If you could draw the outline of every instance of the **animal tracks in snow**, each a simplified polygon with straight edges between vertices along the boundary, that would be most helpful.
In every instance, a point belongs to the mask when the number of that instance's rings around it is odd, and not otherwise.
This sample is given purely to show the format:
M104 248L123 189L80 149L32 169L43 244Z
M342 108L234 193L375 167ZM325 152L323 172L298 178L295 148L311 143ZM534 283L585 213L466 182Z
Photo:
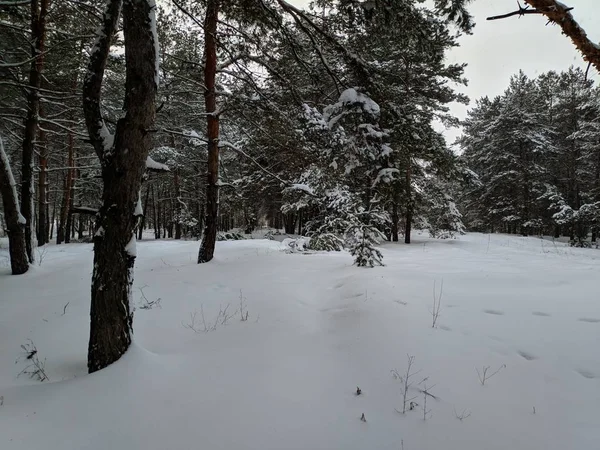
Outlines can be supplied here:
M531 361L537 359L537 357L530 353L522 350L517 351L517 353L522 357L528 361Z
M493 315L497 315L500 316L504 315L504 312L499 310L489 309L484 309L483 312L487 314Z
M581 369L576 369L576 372L580 374L583 377L587 379L593 379L598 378L598 374L595 373L586 369L583 369L579 368Z
M600 323L600 319L598 318L589 318L585 317L584 318L580 318L577 320L581 322L594 323Z

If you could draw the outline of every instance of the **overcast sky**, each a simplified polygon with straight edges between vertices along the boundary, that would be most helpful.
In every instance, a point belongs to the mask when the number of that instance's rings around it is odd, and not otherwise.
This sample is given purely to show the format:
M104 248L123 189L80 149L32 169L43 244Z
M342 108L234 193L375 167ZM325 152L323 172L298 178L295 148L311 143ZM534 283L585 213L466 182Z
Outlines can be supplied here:
M469 8L476 21L476 26L472 35L462 37L460 41L461 46L453 50L449 56L449 61L453 63L464 62L468 64L465 74L469 81L469 86L459 89L470 97L472 102L483 95L494 96L502 93L507 86L510 76L520 69L532 77L549 70L563 70L572 65L581 67L585 70L587 65L568 38L562 35L558 26L546 26L546 20L541 16L534 15L487 22L486 17L514 11L516 7L516 0L473 0ZM600 0L562 0L566 5L574 7L572 13L581 26L585 29L592 40L600 42ZM454 105L451 110L461 119L465 117L468 108L462 105ZM458 130L446 131L447 140L452 141L459 134ZM305 7L309 0L290 0L296 5ZM596 80L600 79L592 67L590 72Z

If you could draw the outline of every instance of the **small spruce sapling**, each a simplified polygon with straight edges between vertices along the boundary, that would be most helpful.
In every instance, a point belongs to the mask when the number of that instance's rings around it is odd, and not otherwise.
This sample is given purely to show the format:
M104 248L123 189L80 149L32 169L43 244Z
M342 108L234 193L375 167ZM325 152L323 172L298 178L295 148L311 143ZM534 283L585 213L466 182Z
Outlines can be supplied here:
M355 260L355 264L360 267L368 267L383 266L383 254L374 246L379 244L379 238L381 238L381 232L374 227L363 223L358 223L350 227L348 231L349 251Z

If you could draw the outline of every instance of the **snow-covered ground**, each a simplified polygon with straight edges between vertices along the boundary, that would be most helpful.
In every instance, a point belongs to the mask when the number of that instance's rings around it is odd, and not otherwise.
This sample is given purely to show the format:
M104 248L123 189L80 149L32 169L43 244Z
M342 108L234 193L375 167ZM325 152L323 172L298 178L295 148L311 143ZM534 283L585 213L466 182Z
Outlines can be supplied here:
M433 241L419 235L412 246L386 244L383 250L386 267L370 269L355 268L348 253L286 254L279 242L263 240L218 242L215 262L196 265L197 241L147 241L139 243L135 279L135 345L119 362L91 376L86 374L92 246L83 243L49 247L42 264L23 276L9 276L5 249L0 251L0 417L0 448L66 450L264 449L551 450L599 448L600 435L600 253L596 250L571 248L540 239L500 235L469 234L459 240ZM51 380L43 383L17 375L25 366L20 345L33 342ZM402 415L402 383L390 371L406 372L408 355L414 356L411 392L417 405ZM240 312L204 333L202 312L208 329L213 327L220 309L234 314L240 307L240 292L248 320L240 321ZM439 294L443 280L438 327L432 328L433 289ZM486 366L498 373L481 385L476 372ZM423 386L434 396L427 399L427 420L423 416ZM144 310L139 307L160 298L160 306Z

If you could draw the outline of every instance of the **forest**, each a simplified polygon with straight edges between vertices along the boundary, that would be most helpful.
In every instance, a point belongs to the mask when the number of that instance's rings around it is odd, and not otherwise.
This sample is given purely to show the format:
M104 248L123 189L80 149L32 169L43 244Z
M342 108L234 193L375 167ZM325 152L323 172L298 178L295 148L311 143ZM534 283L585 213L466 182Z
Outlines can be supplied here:
M551 316L532 292L546 288L545 272L574 285L579 276L561 272L562 257L575 259L582 270L594 270L600 232L600 87L593 81L600 69L600 49L573 17L578 10L553 0L528 0L488 19L510 29L512 21L542 18L571 42L588 69L566 63L564 69L528 74L516 71L504 86L502 95L468 98L467 61L453 62L449 55L463 37L478 35L470 0L0 0L0 340L2 358L17 359L31 381L79 379L85 390L105 391L130 372L139 377L156 369L160 380L177 384L158 359L180 347L189 356L199 351L186 336L221 330L235 318L242 323L267 321L260 335L238 330L217 342L199 344L208 361L259 383L272 414L289 406L261 380L262 368L253 368L246 355L231 355L249 365L248 371L217 356L240 340L267 347L271 335L306 354L304 329L317 319L296 307L308 304L316 315L360 310L386 295L393 305L367 306L370 312L331 332L355 341L344 334L375 315L382 317L367 329L384 333L351 351L362 357L392 351L378 339L399 339L391 318L417 298L438 338L415 329L404 317L421 353L417 356L434 367L448 345L438 335L460 326L475 326L462 336L484 332L474 315L451 327L444 320L463 294L465 303L495 321L512 307L537 319ZM393 431L393 419L385 419L380 438L321 431L298 447L290 423L271 418L286 430L272 439L255 418L240 427L240 419L220 410L221 421L206 417L206 409L199 415L213 426L206 448L405 448ZM418 409L422 420L435 422L431 404L441 401L433 392L462 377L450 362L450 380L427 386L428 377L412 386L414 350L400 351L408 369L392 370L392 383L403 385L395 415ZM20 431L24 426L6 407L13 392L24 415L37 403L13 373L0 371L0 414ZM189 448L189 442L133 440L128 433L86 444L90 431L75 439L69 448ZM582 410L587 418L599 396L600 367L584 355L575 376L596 383ZM518 361L544 360L557 356L551 351L473 347L473 355L515 354ZM482 400L467 388L470 410L453 401L454 419L490 429L495 419L482 416L467 420ZM136 405L129 413L152 407L145 399L153 385L127 383L115 392ZM493 356L494 366L477 362L479 383L507 374L505 390L516 383L503 359ZM480 446L465 446L465 435L455 430L450 448L508 448L507 434L490 447L484 432L477 433ZM581 300L572 320L590 325L600 314L595 303ZM230 404L238 394L242 411L251 411L231 372L221 380ZM511 264L527 266L542 254L529 282L508 276ZM43 331L27 321L68 319L65 329ZM32 433L33 440L13 436L26 449L53 427L49 419ZM583 275L573 295L588 298L598 286ZM256 428L245 443L243 429L218 444L223 426ZM57 360L46 366L36 345L51 342ZM82 397L65 386L71 403L49 403L57 408L78 408ZM288 376L283 346L271 351L280 366L277 376ZM511 448L552 448L549 441L524 440ZM492 285L479 284L465 274L489 270ZM328 307L325 292L341 289L344 302ZM306 365L328 367L317 345ZM433 448L443 436L428 437L408 448ZM587 425L576 444L594 442L598 435ZM566 439L573 430L567 426L555 441L581 449ZM456 116L452 105L461 104L469 108L465 119ZM325 424L309 419L299 436ZM282 311L277 299L292 297L293 308ZM52 435L50 448L63 448L64 437ZM355 366L345 361L329 370L355 371ZM513 280L524 298L524 306L509 289ZM386 395L363 399L378 408ZM180 363L192 372L203 369L197 362ZM299 336L286 338L282 320ZM460 137L451 141L445 131L458 128ZM474 299L491 293L482 310ZM203 382L222 375L219 369L204 376ZM518 434L518 419L504 425ZM554 297L556 316L566 308ZM153 313L166 314L159 319L137 318ZM105 377L80 378L101 370ZM35 307L20 304L35 296ZM363 395L360 387L345 402ZM555 367L539 368L542 377Z

